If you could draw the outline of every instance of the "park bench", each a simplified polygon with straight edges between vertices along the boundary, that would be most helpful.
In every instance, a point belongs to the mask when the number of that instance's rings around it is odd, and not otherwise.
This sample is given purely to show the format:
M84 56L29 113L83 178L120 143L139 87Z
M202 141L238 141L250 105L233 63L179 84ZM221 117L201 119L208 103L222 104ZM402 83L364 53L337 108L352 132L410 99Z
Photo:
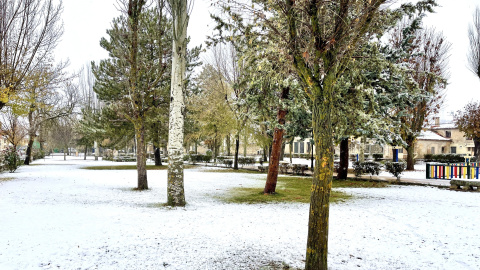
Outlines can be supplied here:
M308 170L308 165L298 164L292 164L292 167L293 173L298 175L299 174L304 175L306 170Z
M261 172L265 172L268 171L268 167L270 166L258 166L258 170Z
M136 157L132 155L120 155L118 156L113 158L114 161L121 162L136 161Z
M458 189L462 188L464 190L475 190L480 191L480 181L470 180L464 180L452 179L450 182L450 188L453 189Z
M291 167L290 163L286 162L280 162L279 166L280 168L280 172L283 174L287 174L288 171Z

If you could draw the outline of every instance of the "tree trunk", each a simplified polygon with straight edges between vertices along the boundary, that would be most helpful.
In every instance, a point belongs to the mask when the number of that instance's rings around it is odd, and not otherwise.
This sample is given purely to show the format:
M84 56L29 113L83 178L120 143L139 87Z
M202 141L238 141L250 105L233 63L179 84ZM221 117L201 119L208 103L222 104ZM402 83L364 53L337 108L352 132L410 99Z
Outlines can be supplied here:
M30 133L29 135L29 139L26 152L26 157L24 161L24 165L30 165L30 164L32 157L32 149L34 141L34 137L36 137Z
M155 151L154 149L154 154L155 166L162 166L161 156L160 152L160 148L158 147L154 147Z
M477 159L477 162L480 161L479 159L480 157L480 137L475 137L474 139L473 137L474 145L474 154Z
M87 153L88 149L88 145L85 145L84 159L85 161L86 159L87 155L88 151Z
M234 168L232 169L237 170L238 170L238 164L239 148L240 135L238 132L235 139L235 145L234 162Z
M35 137L36 134L35 125L33 122L33 108L30 108L28 115L29 131L28 129L29 135L29 140L26 153L26 158L24 162L25 165L29 165L31 161L32 157L32 150L33 144Z
M408 170L413 171L415 162L414 157L415 142L414 140L410 140L408 141L407 142L407 149L406 147L407 155L407 166L406 170Z
M349 138L345 138L341 140L340 147L340 162L339 167L337 173L337 179L347 180L348 171L349 159L348 161L349 153L349 148L348 146Z
M313 146L312 144L311 157L311 170L313 173L314 169L314 155Z
M305 269L310 270L327 269L328 242L329 200L332 186L333 166L333 130L331 120L331 115L333 103L333 76L327 74L325 80L323 89L314 89L313 104L313 128L315 149L316 155L314 173L311 190L311 198L309 216L309 220Z
M281 107L280 105L277 112L277 119L278 123L281 128L275 126L272 145L272 149L270 157L269 164L267 179L264 190L264 194L271 194L275 193L278 175L280 156L282 148L282 144L284 131L283 127L285 124L285 117L287 113L287 109ZM285 87L282 91L281 102L288 97L289 92L289 88Z
M365 138L363 137L361 137L360 144L359 162L361 163L365 162Z
M285 148L286 146L284 140L282 143L282 146L280 154L280 161L283 161L284 159L285 152Z
M146 155L145 132L145 126L143 117L137 118L137 123L135 127L135 132L137 147L136 146L137 168L137 190L144 190L148 189L147 173L146 168Z
M244 152L243 155L245 157L247 156L247 152L248 140L246 131L245 130L244 139L244 144L243 149L244 147L243 152Z
M68 149L66 148L68 148L67 146L64 150L64 161L66 161L66 157Z
M227 134L226 140L227 156L230 156L231 154L231 148L230 150L231 145L231 141L230 134Z
M172 42L172 67L169 124L168 149L169 158L167 192L167 204L170 206L185 206L184 181L183 150L184 130L184 114L185 110L184 101L185 76L186 66L187 29L189 18L187 11L187 0L168 0L172 12L173 22L172 24L174 36Z
M94 151L95 151L94 153L95 157L95 161L98 161L99 153L98 145L97 141L94 141Z
M290 142L289 153L290 164L294 163L293 162L292 160L293 150L293 143L294 139L293 138Z
M214 125L215 133L214 140L213 155L214 163L216 164L217 153L218 149L217 144L217 133L218 135L217 127L218 126Z

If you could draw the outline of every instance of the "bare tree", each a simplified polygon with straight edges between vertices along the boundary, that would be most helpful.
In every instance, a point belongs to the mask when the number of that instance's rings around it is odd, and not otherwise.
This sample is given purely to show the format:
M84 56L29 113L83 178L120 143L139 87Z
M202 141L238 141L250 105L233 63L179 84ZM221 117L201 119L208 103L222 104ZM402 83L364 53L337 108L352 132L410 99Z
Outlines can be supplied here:
M0 112L1 117L0 130L1 135L11 144L17 149L17 148L20 143L27 135L27 131L25 127L25 124L22 118L13 112L12 109L7 107L8 108Z
M480 9L478 6L473 15L473 25L469 25L468 33L470 48L467 55L468 59L468 66L471 71L480 79Z
M406 57L398 59L399 62L404 63L412 70L411 76L416 83L423 96L416 103L407 116L402 117L403 128L399 132L406 144L407 156L407 170L414 170L414 152L416 140L422 129L440 109L443 103L444 93L449 75L448 70L448 64L449 52L451 45L445 38L442 33L431 28L421 29L419 24L416 25L409 21L408 25L403 23L396 28L391 38L392 46L397 49L402 49L407 53Z
M172 66L170 103L169 124L168 149L169 160L168 171L167 200L167 204L171 206L185 206L184 183L183 160L184 120L185 112L184 95L186 84L185 78L186 74L187 30L189 19L189 15L193 2L192 0L168 0L168 2L173 22L172 26L173 30L173 44L172 49L173 53Z
M64 65L61 64L53 68L46 66L38 70L36 75L28 82L26 90L16 102L19 103L19 107L24 109L28 120L28 131L29 139L24 164L29 165L31 161L33 143L41 126L46 122L61 118L69 117L73 111L78 101L78 90L77 86L71 83L71 78L65 77L63 73Z
M0 107L0 111L9 100L10 96L22 90L26 79L37 71L43 62L49 62L50 54L58 43L59 39L63 33L63 28L61 23L62 1L60 0L58 5L54 5L53 0L0 0Z

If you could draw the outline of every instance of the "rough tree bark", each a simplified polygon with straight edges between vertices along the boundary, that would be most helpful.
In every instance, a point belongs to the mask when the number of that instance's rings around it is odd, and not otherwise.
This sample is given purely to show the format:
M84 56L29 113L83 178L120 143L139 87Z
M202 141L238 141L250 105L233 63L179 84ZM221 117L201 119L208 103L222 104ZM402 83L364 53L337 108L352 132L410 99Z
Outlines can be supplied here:
M145 132L145 126L144 121L142 117L136 120L138 121L135 127L135 133L137 145L136 149L137 161L137 190L144 190L148 189L147 173L146 168L146 155Z
M24 161L24 165L30 165L32 154L32 149L34 141L35 135L36 134L33 134L29 133L29 140L27 145L26 156L26 157Z
M169 121L168 151L169 157L167 192L167 204L170 206L185 206L183 157L183 143L184 137L183 133L184 125L184 98L185 78L186 64L187 30L189 18L187 10L187 0L168 0L173 18L173 42L172 50L173 54L172 61L171 93Z
M415 162L414 157L415 142L415 138L408 138L406 142L407 144L407 149L406 147L407 155L407 166L406 170L410 170L413 171Z
M278 175L280 156L282 148L282 144L284 131L283 125L285 124L285 118L288 111L280 105L277 112L277 119L279 126L275 127L274 132L272 145L272 149L269 162L269 168L268 172L267 179L264 190L264 194L271 194L275 193ZM286 87L282 89L281 101L288 98L290 88Z
M154 156L155 166L162 166L161 156L160 152L160 148L157 146L155 146L154 149L155 149L154 152Z
M340 162L339 167L337 173L337 179L346 180L347 178L348 173L348 169L349 159L348 161L349 154L349 150L348 146L349 138L343 138L340 143Z
M235 145L234 162L234 170L238 170L238 164L239 148L240 135L241 134L237 133L235 139Z
M332 185L333 165L333 131L331 119L333 100L333 89L334 74L327 74L323 85L323 89L314 89L313 110L313 126L315 149L316 154L315 159L314 175L312 181L308 235L307 242L306 269L327 269L328 240L329 218L329 199Z

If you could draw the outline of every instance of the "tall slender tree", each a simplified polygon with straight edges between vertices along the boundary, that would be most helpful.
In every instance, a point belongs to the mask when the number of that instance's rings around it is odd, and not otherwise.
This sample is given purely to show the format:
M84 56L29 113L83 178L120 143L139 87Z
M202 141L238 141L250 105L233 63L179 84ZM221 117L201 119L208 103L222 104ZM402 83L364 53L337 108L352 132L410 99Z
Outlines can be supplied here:
M169 41L170 37L169 24L167 20L158 18L159 14L154 8L147 9L145 0L123 1L123 13L120 17L113 20L112 29L108 30L109 39L101 39L101 46L109 52L110 59L102 60L98 66L94 64L92 69L96 78L94 89L100 100L108 101L108 108L104 108L105 118L113 120L106 125L120 125L126 128L132 127L135 133L137 170L137 186L139 190L148 189L146 166L146 141L147 123L149 119L149 112L158 106L166 106L167 97L164 91L166 74L168 70L170 50Z
M416 12L415 6L409 5L402 5L399 12L395 14L386 9L380 8L387 0L358 1L342 0L329 1L317 0L261 0L246 4L241 1L228 0L223 2L226 6L224 11L237 22L242 22L242 13L249 12L255 25L255 20L264 22L261 27L270 29L269 34L276 34L277 42L287 51L293 68L306 88L311 104L315 150L315 160L316 164L312 181L306 259L305 269L327 269L328 241L329 199L332 185L333 165L333 136L332 115L335 104L334 91L337 80L351 60L350 56L356 48L370 37L371 26L375 24L382 24L380 17L384 20L388 16L389 21L405 12ZM430 8L434 1L419 1L422 8Z
M469 44L470 46L467 54L468 60L468 66L471 71L480 79L480 7L476 7L473 16L473 24L469 25L468 32Z
M415 106L411 109L410 113L403 117L403 126L400 130L401 135L406 147L407 153L407 170L414 170L414 156L416 140L422 129L440 109L443 102L443 90L446 88L448 76L448 62L449 52L451 45L445 38L442 33L432 29L421 29L421 20L423 13L419 17L414 19L406 25L400 25L392 35L392 46L399 51L403 51L403 55L397 59L398 63L402 63L407 66L411 71L411 76L424 96L416 102Z
M185 78L186 74L187 50L187 29L189 21L189 11L193 1L181 0L167 0L168 2L173 22L172 25L173 32L172 53L172 67L170 101L169 126L168 147L169 162L168 167L167 204L171 206L185 206L183 159L184 147L183 149L184 131L184 115L185 111L184 96L186 86L186 82Z

